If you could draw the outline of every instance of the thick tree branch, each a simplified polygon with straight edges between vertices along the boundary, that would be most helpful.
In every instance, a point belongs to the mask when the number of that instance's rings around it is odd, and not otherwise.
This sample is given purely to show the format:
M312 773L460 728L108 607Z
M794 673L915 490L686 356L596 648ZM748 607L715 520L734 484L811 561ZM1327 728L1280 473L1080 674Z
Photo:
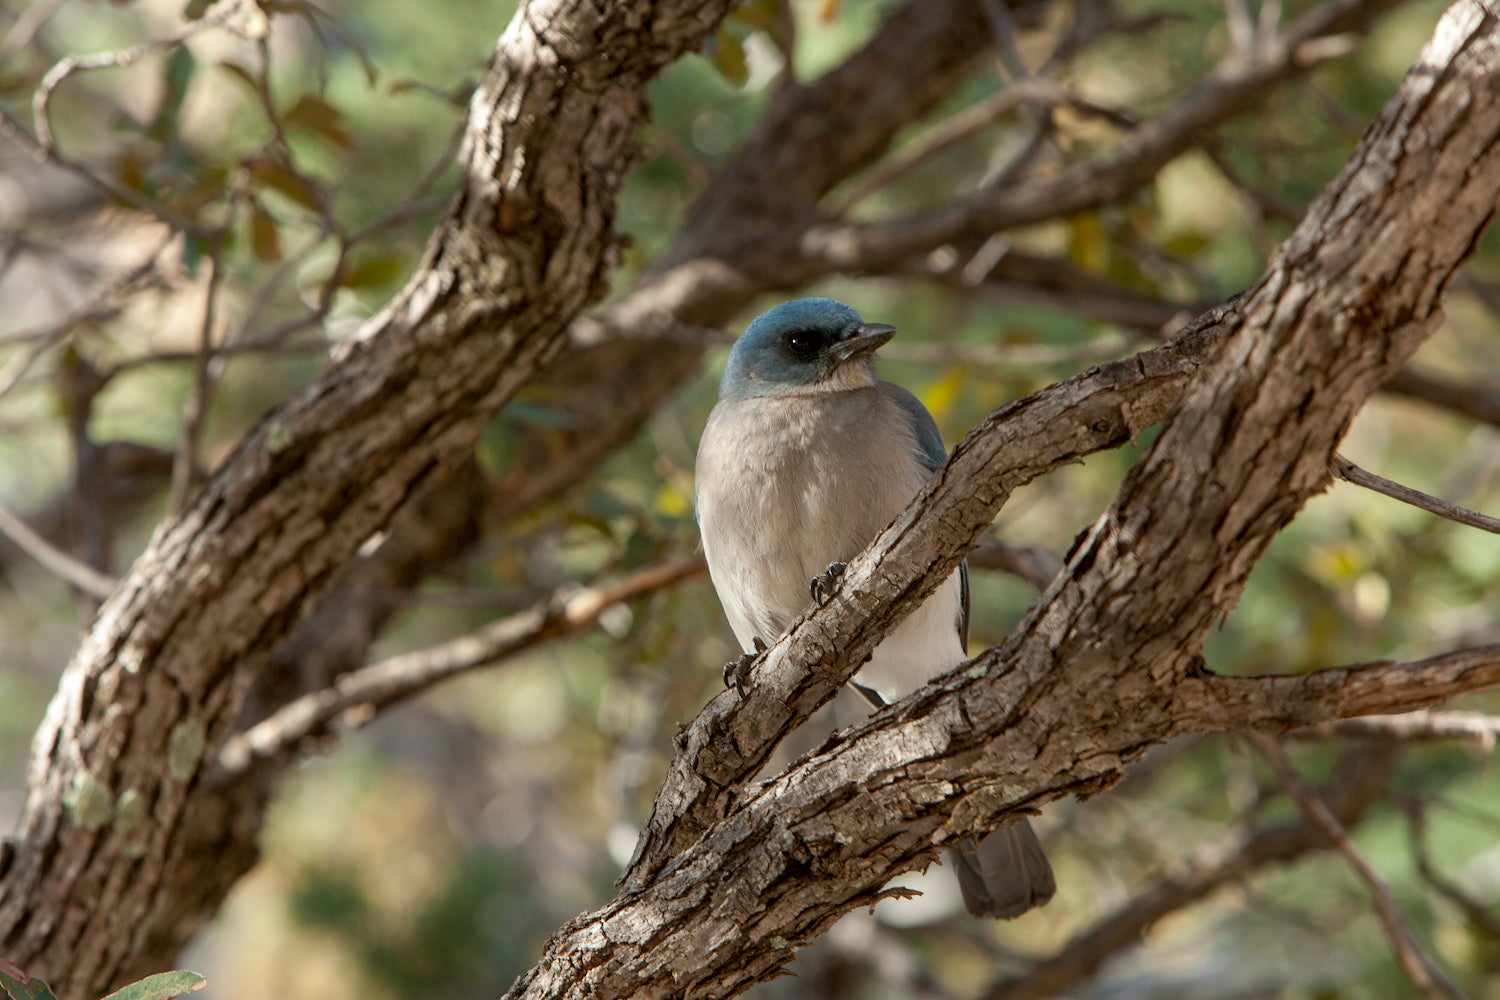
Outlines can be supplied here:
M743 702L726 692L685 733L685 749L660 792L620 897L558 931L538 966L516 983L512 997L587 990L606 995L731 994L783 967L790 946L819 934L844 911L873 900L891 875L925 863L951 839L991 830L1053 797L1096 792L1118 780L1130 760L1152 743L1222 724L1255 725L1195 698L1201 640L1217 617L1232 608L1246 577L1271 538L1327 483L1334 449L1353 415L1423 340L1438 316L1442 292L1490 219L1500 187L1500 51L1494 19L1467 1L1449 10L1421 60L1255 288L1239 300L1225 344L1194 378L1147 455L1130 475L1109 512L1084 536L1061 574L1006 643L838 737L767 785L746 794L740 782L790 725L832 695L887 629L952 571L987 526L1015 475L996 463L993 418L967 437L914 504L847 571L830 604L804 617L763 657ZM1115 412L1100 426L1128 434L1134 414ZM1468 682L1496 680L1481 667L1462 673Z
M487 497L472 459L426 485L423 499L398 520L376 552L342 569L316 611L272 653L239 714L243 725L258 722L289 702L332 684L335 677L361 666L375 636L429 572L447 563L475 538L480 512L503 521L572 485L635 431L668 393L697 368L703 342L605 344L570 356L552 375L559 386L579 380L577 431L559 448L542 441L524 444L515 472ZM791 208L778 198L784 176L808 174L813 193L827 189L880 154L895 132L928 110L976 67L986 44L978 17L967 3L918 0L891 17L872 41L832 74L778 96L755 135L702 202L714 207L732 194L748 218L760 216L767 205ZM288 758L282 755L225 781L221 772L206 773L182 824L188 835L158 895L177 904L158 907L152 923L141 927L140 945L123 979L164 967L211 913L237 877L255 861L258 833L272 786ZM648 280L604 314L613 329L659 329L657 317L696 314L724 323L759 290L754 284L698 281L685 271L677 280ZM704 252L718 238L725 261L745 251L733 235L754 228L717 217L706 220L688 224L676 245ZM805 126L824 120L840 121L844 140L830 155L820 130ZM598 319L574 323L575 340L587 343L601 327ZM631 381L617 378L622 363L647 374ZM879 91L882 115L869 114L871 95Z
M574 0L525 6L503 35L488 75L475 94L462 158L463 188L413 280L307 391L282 406L248 436L183 515L166 523L100 615L64 677L39 733L19 838L0 886L0 948L71 993L102 994L120 978L159 909L174 904L161 894L183 854L189 801L198 793L204 753L230 733L245 690L280 639L330 580L423 484L468 454L486 418L555 351L570 319L602 294L615 248L613 209L644 111L643 86L660 68L699 42L729 7L727 1L622 4L603 12Z

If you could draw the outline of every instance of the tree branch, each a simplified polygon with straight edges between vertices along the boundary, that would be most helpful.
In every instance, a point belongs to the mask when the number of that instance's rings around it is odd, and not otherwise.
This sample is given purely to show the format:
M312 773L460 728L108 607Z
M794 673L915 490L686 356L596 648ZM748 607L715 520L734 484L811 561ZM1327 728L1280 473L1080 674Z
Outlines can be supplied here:
M490 666L543 643L592 628L606 610L703 573L707 566L701 555L641 569L607 585L572 590L551 595L530 608L432 648L394 656L339 678L332 687L304 695L278 709L274 714L228 740L220 750L218 763L224 774L219 780L231 779L258 761L295 751L303 742L325 730L339 715L352 710L371 713L410 698L460 674Z
M1425 338L1437 316L1443 291L1494 212L1500 177L1500 52L1494 20L1467 2L1455 6L1348 166L1318 199L1261 281L1234 306L1235 322L1218 352L1194 377L1148 454L1131 473L1108 513L1081 539L1060 575L1007 642L830 741L773 781L747 792L742 783L781 735L842 685L879 638L953 570L991 520L1017 474L998 461L994 416L967 437L915 502L848 568L829 604L805 616L761 658L742 702L726 691L689 727L616 900L562 928L510 996L546 996L569 990L644 997L694 992L730 995L780 970L794 945L822 933L844 911L876 900L887 878L925 863L953 838L984 833L1055 797L1103 790L1146 746L1221 723L1256 725L1253 711L1234 719L1212 702L1196 655L1213 621L1232 607L1255 560L1307 499L1326 486L1333 451L1355 412ZM1460 672L1461 683L1500 682L1494 658ZM1115 412L1100 427L1129 430L1131 414Z
M1418 709L1402 715L1382 715L1348 718L1291 731L1288 736L1295 739L1322 740L1333 738L1409 742L1436 741L1472 741L1478 743L1484 752L1492 754L1500 740L1500 717L1473 711L1437 711Z
M1062 994L1088 979L1110 958L1139 943L1150 928L1170 914L1194 904L1231 883L1272 865L1291 863L1313 851L1326 850L1332 845L1323 828L1306 818L1259 829L1237 828L1214 842L1200 846L1178 864L1170 865L1151 885L1071 939L1062 949L1038 962L1024 974L999 982L987 993L991 1000L1043 1000ZM1345 756L1338 776L1324 793L1331 811L1346 829L1358 825L1381 790L1397 754L1393 747L1360 747Z
M1335 455L1333 464L1334 474L1343 480L1379 493L1452 521L1493 533L1500 533L1500 519L1465 508L1365 470L1342 456Z
M556 0L530 4L513 19L471 104L460 194L407 288L343 349L318 382L276 411L244 440L182 516L167 522L109 601L64 676L39 733L16 849L0 884L0 949L71 993L104 994L131 960L184 852L189 801L199 792L204 755L231 732L247 685L265 665L272 648L372 535L383 529L411 494L470 453L480 429L497 406L554 354L570 319L602 295L616 250L612 214L644 110L643 87L661 67L698 44L729 7L729 1L616 4L605 17L593 4Z
M1306 783L1276 739L1262 733L1248 733L1247 738L1267 762L1305 816L1324 832L1370 890L1380 922L1396 954L1398 963L1412 983L1428 1000L1464 1000L1463 995L1426 953L1402 915L1387 886L1354 845L1343 825L1313 788Z
M803 243L803 253L829 270L879 270L947 243L959 242L1112 203L1142 186L1170 161L1197 145L1203 135L1244 111L1274 87L1337 54L1315 44L1330 37L1367 31L1376 15L1395 5L1399 0L1337 0L1307 12L1280 34L1259 35L1250 47L1233 52L1191 95L1171 107L1163 116L1136 129L1112 153L1096 161L1077 164L1051 179L985 188L934 211L898 219L850 225L827 225L810 231Z

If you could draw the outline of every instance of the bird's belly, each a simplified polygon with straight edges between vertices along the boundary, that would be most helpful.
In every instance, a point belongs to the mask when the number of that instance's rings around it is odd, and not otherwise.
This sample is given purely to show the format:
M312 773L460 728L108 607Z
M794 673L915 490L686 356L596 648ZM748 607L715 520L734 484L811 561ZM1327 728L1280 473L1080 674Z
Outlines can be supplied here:
M771 642L811 604L810 582L832 563L851 560L911 501L929 475L917 458L902 415L894 410L843 405L807 406L806 401L773 399L751 401L711 416L700 453L699 515L704 547L714 583L741 646L749 650L755 637ZM939 590L951 612L918 619L921 610L885 641L894 650L918 649L945 622L948 635L926 651L928 661L939 648L948 659L960 645L957 636L958 583L955 579ZM887 447L869 447L871 439L901 442ZM961 661L961 651L944 666Z

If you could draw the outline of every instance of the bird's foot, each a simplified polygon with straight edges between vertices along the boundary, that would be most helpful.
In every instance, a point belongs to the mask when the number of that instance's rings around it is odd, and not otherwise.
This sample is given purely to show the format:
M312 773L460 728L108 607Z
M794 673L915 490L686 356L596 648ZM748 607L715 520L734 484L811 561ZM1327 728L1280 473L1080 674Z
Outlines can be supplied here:
M846 564L842 562L830 563L823 573L813 578L810 584L810 593L817 605L822 606L827 602L834 588L846 569Z
M749 671L752 664L767 648L765 642L758 636L753 638L754 651L744 653L736 659L725 663L722 673L723 680L726 687L732 687L743 699L749 679Z

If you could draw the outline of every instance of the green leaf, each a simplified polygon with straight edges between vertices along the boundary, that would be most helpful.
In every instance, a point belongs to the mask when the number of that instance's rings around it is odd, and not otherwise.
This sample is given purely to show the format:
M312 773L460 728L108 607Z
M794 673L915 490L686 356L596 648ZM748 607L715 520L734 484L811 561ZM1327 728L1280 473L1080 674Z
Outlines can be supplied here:
M103 1000L165 1000L201 989L206 983L206 979L197 973L184 970L180 970L152 975L124 987L108 996Z
M148 134L159 141L177 133L179 126L180 112L186 98L191 81L197 67L197 62L192 53L186 46L180 46L172 50L166 61L163 71L163 98L155 116L148 128Z
M58 1000L44 981L27 977L17 966L7 960L0 958L0 985L12 1000Z
M407 266L406 258L396 254L383 254L366 257L344 269L340 276L339 285L344 288L353 289L381 287L389 284L402 276Z

